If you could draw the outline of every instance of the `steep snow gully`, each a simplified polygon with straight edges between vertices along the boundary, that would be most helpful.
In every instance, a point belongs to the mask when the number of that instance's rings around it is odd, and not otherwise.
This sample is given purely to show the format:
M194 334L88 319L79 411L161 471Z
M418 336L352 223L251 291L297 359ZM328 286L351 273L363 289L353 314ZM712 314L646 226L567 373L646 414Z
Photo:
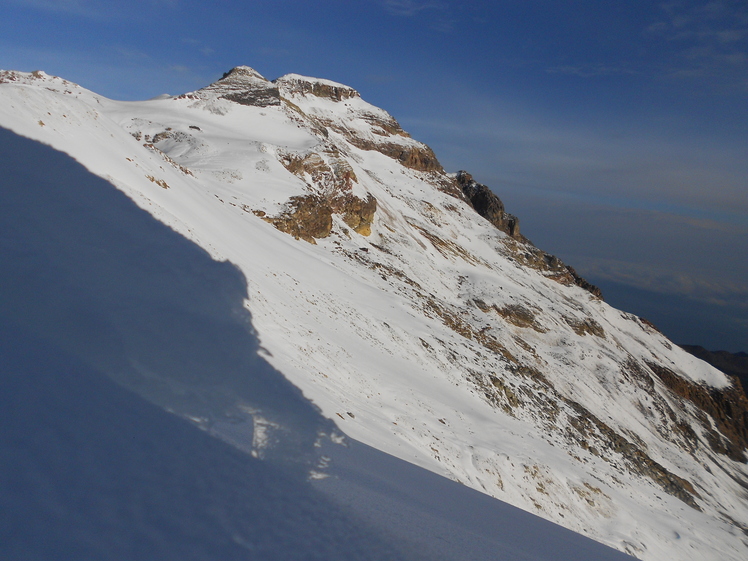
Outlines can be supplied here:
M0 308L3 332L0 509L4 518L0 554L5 558L354 559L614 559L738 561L748 553L748 401L731 379L682 350L642 319L611 307L570 267L531 244L497 196L466 173L447 174L429 148L408 135L392 117L343 84L293 74L269 81L249 67L238 67L202 90L140 102L116 102L42 72L0 71Z

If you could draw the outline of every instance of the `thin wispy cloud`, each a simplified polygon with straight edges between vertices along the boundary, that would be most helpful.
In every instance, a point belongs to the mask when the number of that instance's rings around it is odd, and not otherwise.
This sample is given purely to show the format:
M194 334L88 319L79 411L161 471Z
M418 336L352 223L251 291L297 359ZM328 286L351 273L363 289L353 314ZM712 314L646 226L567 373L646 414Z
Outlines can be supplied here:
M415 16L425 11L430 10L445 11L449 7L446 2L436 1L401 0L384 0L383 5L388 12L394 15L408 17Z
M743 89L747 86L744 78L748 72L748 4L741 0L714 0L709 2L681 1L672 1L661 5L663 18L648 27L647 32L652 36L661 38L669 42L674 49L677 58L671 61L665 72L669 78L701 78L720 79L724 84Z
M427 27L435 31L443 33L450 33L454 28L454 19L451 14L449 3L437 0L383 0L382 5L387 12L391 15L403 18L421 19Z
M115 45L110 48L112 53L116 55L117 59L122 62L132 64L145 64L150 63L153 59L152 55L147 51L136 48L128 47L121 45Z
M209 56L215 53L215 49L207 45L202 42L195 39L189 38L183 38L181 43L192 46L204 55Z
M453 147L469 149L458 152L465 157L455 165L468 167L472 173L496 177L499 183L558 192L621 207L661 209L666 207L669 212L692 217L714 216L725 222L748 224L748 165L741 159L739 146L730 146L729 142L716 141L712 145L681 138L678 132L657 131L652 127L626 127L616 123L617 131L611 131L608 121L595 128L583 125L572 126L567 123L541 119L519 104L504 104L494 99L489 102L464 90L460 93L465 111L456 118L409 119L403 122L404 127L425 130L431 138L443 140L447 146L432 145L439 154L453 152Z
M114 3L104 0L6 0L10 4L37 11L70 15L90 19L110 19L116 17L121 17L128 12L135 13L145 9L157 9L161 8L172 9L178 8L180 0L144 0L122 4Z
M748 309L748 284L724 279L715 279L707 273L700 274L690 272L674 271L670 268L613 259L587 259L581 258L575 263L579 268L583 268L586 274L593 277L606 280L665 295L678 295L697 301L720 306L733 306L743 309Z
M9 0L11 4L34 10L58 13L62 13L89 18L97 18L104 15L104 7L100 1L96 0Z
M634 75L638 73L635 70L618 66L611 66L599 64L597 65L561 65L546 68L546 72L550 74L562 74L576 76L584 78L624 75Z

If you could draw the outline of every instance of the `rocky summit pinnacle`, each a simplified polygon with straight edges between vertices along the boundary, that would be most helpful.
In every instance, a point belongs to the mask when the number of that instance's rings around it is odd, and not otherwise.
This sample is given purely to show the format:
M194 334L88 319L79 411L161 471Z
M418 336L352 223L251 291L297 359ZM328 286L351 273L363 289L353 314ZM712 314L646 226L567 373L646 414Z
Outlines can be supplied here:
M258 72L249 66L242 65L233 68L227 72L224 73L221 79L222 80L229 78L236 80L247 79L251 79L253 78L268 82L269 81Z
M278 87L249 66L238 66L223 74L222 78L198 92L212 94L218 94L219 97L244 105L263 107L280 105L280 93Z

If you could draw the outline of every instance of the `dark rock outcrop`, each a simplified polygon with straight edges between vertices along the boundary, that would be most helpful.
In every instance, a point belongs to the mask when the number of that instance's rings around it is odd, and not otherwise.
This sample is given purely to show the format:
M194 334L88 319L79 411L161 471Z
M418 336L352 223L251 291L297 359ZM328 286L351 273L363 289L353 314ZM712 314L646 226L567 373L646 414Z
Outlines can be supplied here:
M476 211L500 230L515 238L520 238L519 220L516 216L506 213L503 202L485 185L477 183L470 174L462 170L457 172L455 178L463 193L466 199Z
M267 217L263 211L254 213L281 231L289 234L297 239L301 239L316 245L316 239L326 238L331 234L333 226L333 214L340 214L344 222L357 233L366 236L371 235L371 227L377 207L377 200L370 194L365 201L348 193L332 198L314 194L292 197L288 202L286 210L276 217Z
M681 377L668 368L652 362L647 362L649 367L665 385L669 389L678 396L692 403L698 408L712 418L717 428L725 438L720 438L715 434L710 434L709 445L714 451L726 455L736 461L745 462L748 448L748 400L738 379L732 377L732 385L722 389L714 388L696 384ZM710 430L709 425L705 423L705 429Z
M567 269L569 275L572 277L574 284L586 290L598 298L602 299L602 292L600 288L590 283L579 275L574 268L568 265L565 265L566 271Z
M461 170L455 176L455 181L467 201L478 213L499 229L513 238L525 244L517 247L525 250L519 251L520 261L524 264L542 271L550 278L564 284L574 284L586 290L602 300L602 292L598 287L590 283L580 276L572 267L565 264L555 256L546 253L534 247L529 240L520 234L519 219L515 216L506 212L503 202L485 185L477 183L468 172Z
M427 145L405 146L401 144L383 142L385 143L374 142L368 143L357 140L350 141L358 147L369 150L375 150L398 161L405 167L419 171L429 172L432 171L444 171L432 150Z
M279 89L277 85L269 81L250 67L239 66L225 73L221 79L201 90L201 92L213 92L218 93L220 97L244 105L261 107L274 106L279 106L281 102Z
M326 98L336 101L340 101L361 96L355 89L343 85L296 75L287 75L274 80L273 83L285 93L310 94L317 97Z
M362 117L372 128L372 136L360 136L355 132L342 126L337 123L314 116L304 115L305 119L312 124L323 137L328 138L331 130L338 133L354 146L363 150L376 151L381 153L400 162L405 167L419 171L444 173L443 169L432 150L424 144L408 140L409 136L393 118L379 118L373 115L366 115ZM298 111L291 102L284 100L287 105Z
M332 210L323 197L316 195L294 196L288 201L287 208L280 216L274 217L260 216L281 231L289 234L298 239L302 239L315 245L315 239L325 238L330 235L333 223L332 218Z
M571 426L581 435L590 440L599 439L606 449L621 455L627 462L633 471L650 478L669 494L679 499L696 510L702 510L695 499L701 498L691 482L678 476L653 459L639 446L631 442L593 414L586 408L579 403L567 398L560 398L573 409L576 415L570 422ZM588 450L595 455L601 455L603 451L589 447Z
M373 195L368 194L366 201L355 196L349 194L343 197L339 197L331 202L331 207L334 213L342 215L343 221L357 233L367 237L371 234L371 228L377 208L377 200Z
M347 161L331 146L319 153L315 152L303 155L293 154L284 154L279 160L288 171L305 181L309 181L310 189L329 194L350 191L353 184L358 181L355 172Z
M530 381L534 389L515 387L499 376L489 375L487 379L476 378L489 401L510 414L515 409L530 406L543 411L549 421L548 431L562 430L567 439L593 455L609 461L612 453L618 455L630 471L649 478L666 492L682 501L695 510L702 510L696 499L702 498L692 483L672 472L649 455L645 443L631 433L626 437L594 414L582 404L559 393L545 375L534 367L522 364L504 349L502 353L511 364L510 368L516 374ZM559 422L559 415L565 410L566 422ZM483 309L485 304L477 300L476 305ZM641 373L649 379L647 374L641 368Z

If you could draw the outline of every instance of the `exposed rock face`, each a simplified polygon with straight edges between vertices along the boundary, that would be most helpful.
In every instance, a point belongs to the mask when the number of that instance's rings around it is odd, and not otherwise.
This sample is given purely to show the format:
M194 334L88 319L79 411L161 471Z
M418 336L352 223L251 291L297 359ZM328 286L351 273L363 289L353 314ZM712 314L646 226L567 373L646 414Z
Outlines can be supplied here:
M521 305L509 305L502 308L496 308L496 310L502 317L518 327L529 327L541 332L544 330L537 325L534 313L528 309Z
M444 171L432 150L426 146L422 147L415 147L399 151L397 158L403 165L409 168L421 171Z
M572 267L565 264L557 257L539 249L522 235L518 241L513 238L505 238L504 244L515 260L525 266L538 270L546 277L567 286L576 285L586 290L599 299L603 299L601 290L578 275Z
M332 201L332 208L334 212L342 215L343 221L357 233L368 237L371 233L371 228L375 215L377 207L377 200L370 193L365 201L352 195L340 197Z
M2 70L0 73L0 84L7 83L18 82L22 83L27 82L30 80L42 80L48 76L45 72L38 70L33 71L28 74L10 70ZM63 84L74 85L65 80L62 80Z
M360 94L355 90L346 86L332 82L318 80L296 75L289 75L277 79L274 83L278 85L281 96L288 107L300 114L306 122L311 122L324 137L329 137L329 132L334 131L342 136L353 145L360 149L377 151L400 162L404 166L415 170L427 172L435 171L445 173L434 153L428 146L412 140L392 116L381 110L376 112L365 109L358 109L352 113L352 119L359 121L362 126L350 127L343 123L327 119L318 114L306 114L293 100L298 100L300 96L312 96L324 98L337 102L342 102L355 98L360 98Z
M408 168L423 172L438 171L443 172L443 169L432 150L427 145L413 146L405 146L393 143L367 141L360 139L352 139L351 143L360 148L368 150L375 150L380 152L385 155L397 160L403 165Z
M279 88L273 83L269 81L250 67L241 66L235 68L224 74L221 79L199 91L209 93L218 93L220 97L240 104L260 107L277 106L281 104Z
M479 214L488 220L500 230L515 238L520 238L519 221L516 216L506 213L503 202L485 185L477 183L469 173L461 170L457 172L455 178L463 193L467 200Z
M564 265L566 269L573 280L574 284L586 290L594 295L602 300L602 292L600 288L590 283L579 275L574 268L568 265Z
M642 446L633 443L617 432L578 403L567 398L561 399L575 411L577 415L571 422L572 426L582 435L587 436L591 442L598 441L603 445L600 449L589 447L590 452L598 456L604 456L611 452L619 454L629 465L633 471L650 478L669 494L679 499L696 510L702 510L694 498L701 498L692 483L674 474L650 457Z
M521 416L522 409L543 411L545 428L549 433L561 433L568 442L580 447L595 456L609 461L615 455L633 472L651 479L665 492L679 499L695 510L702 510L697 501L701 497L692 483L669 470L650 456L647 451L647 445L632 433L625 436L605 422L576 400L561 394L540 370L522 363L502 346L492 345L494 352L500 352L510 364L510 369L521 379L526 380L522 385L493 373L485 374L475 373L475 382L485 393L487 399L512 416ZM653 391L653 383L649 373L634 360L624 367L634 383ZM478 307L483 308L485 303L475 302ZM670 429L670 433L678 433Z
M322 80L311 80L304 77L291 74L277 79L272 82L286 95L293 93L302 95L309 94L313 95L317 97L326 98L336 101L341 101L356 97L360 97L360 94L354 89L344 85Z
M602 326L598 322L591 318L588 318L581 320L564 316L563 319L574 331L578 335L591 335L602 338L605 338L605 332Z
M709 443L714 451L726 455L732 459L742 462L746 462L746 451L748 447L748 399L742 389L739 380L733 377L733 384L725 389L708 388L694 384L680 377L664 366L654 363L648 363L650 368L667 387L677 395L693 404L714 420L719 431L726 439L721 437L712 430L710 424L704 419L704 424L710 435Z
M332 214L340 214L344 222L358 234L369 236L377 207L377 200L370 193L365 200L351 194L353 183L358 181L354 171L350 165L333 146L328 146L321 153L313 152L305 155L287 154L281 157L281 162L287 170L306 182L311 195L294 197L289 201L287 210L276 218L263 218L280 230L311 243L316 239L324 238L330 235L333 225Z
M350 191L353 183L358 181L355 173L349 163L332 147L328 147L322 153L314 152L304 155L288 154L282 155L281 162L287 170L306 181L310 180L310 187L327 194Z
M267 217L263 215L263 219L272 224L279 230L289 234L298 239L302 239L315 245L315 240L329 236L332 229L332 210L323 197L316 195L295 196L289 200L286 211L276 217Z
M377 200L370 194L367 199L363 200L351 194L344 194L333 198L328 198L318 195L297 196L290 199L284 212L276 217L269 217L261 213L257 213L266 221L272 224L279 230L289 234L297 239L301 239L316 245L316 239L326 238L331 234L333 226L333 214L340 214L344 222L356 232L362 235L367 236L371 234L371 227L377 207Z

